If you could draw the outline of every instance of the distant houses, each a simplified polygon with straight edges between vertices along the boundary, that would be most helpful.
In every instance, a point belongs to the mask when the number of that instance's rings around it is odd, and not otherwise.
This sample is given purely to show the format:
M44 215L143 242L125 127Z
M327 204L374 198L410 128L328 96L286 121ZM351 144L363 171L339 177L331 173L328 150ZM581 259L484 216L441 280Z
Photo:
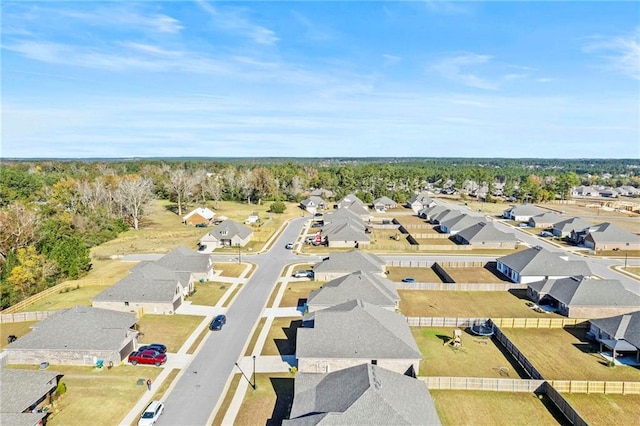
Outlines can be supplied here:
M215 226L200 239L199 244L207 247L207 251L210 251L220 247L234 247L238 246L243 247L247 245L253 236L253 230L245 225L229 220L225 220Z
M214 220L215 214L211 209L205 208L200 207L193 210L183 217L183 222L184 224L193 226L198 225L209 225Z
M503 213L503 218L521 222L526 222L530 221L532 217L545 213L547 210L538 207L530 204L524 204L520 205L514 205L507 209Z

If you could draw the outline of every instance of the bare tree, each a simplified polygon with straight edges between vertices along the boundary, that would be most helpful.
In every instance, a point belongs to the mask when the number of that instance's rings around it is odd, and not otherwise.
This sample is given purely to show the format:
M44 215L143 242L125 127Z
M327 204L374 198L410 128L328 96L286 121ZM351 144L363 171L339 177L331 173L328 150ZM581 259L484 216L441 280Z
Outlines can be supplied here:
M123 177L118 183L114 198L121 208L123 213L130 219L134 229L139 229L139 223L144 211L144 207L154 198L153 191L153 184L150 179L141 177L136 175L129 175Z
M168 181L166 184L167 188L176 199L178 210L178 215L182 217L182 211L183 203L189 200L189 197L193 194L195 183L194 177L190 175L183 169L178 169L170 171Z
M244 198L246 198L248 204L251 204L251 197L254 191L254 176L251 170L247 169L238 176L237 180L237 184Z
M6 209L0 210L0 258L5 259L9 251L25 248L33 244L38 238L38 229L39 221L35 211L27 208L20 203L15 203L8 206Z

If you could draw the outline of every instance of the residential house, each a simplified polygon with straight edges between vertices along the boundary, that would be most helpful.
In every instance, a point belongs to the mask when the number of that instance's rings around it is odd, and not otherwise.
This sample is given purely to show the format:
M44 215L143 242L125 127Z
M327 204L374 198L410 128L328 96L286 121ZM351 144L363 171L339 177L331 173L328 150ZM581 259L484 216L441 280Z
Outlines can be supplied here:
M247 218L246 220L245 218L244 224L248 225L251 224L256 224L261 221L260 220L259 214L256 212L252 212Z
M95 365L98 360L115 365L119 364L135 349L137 333L134 329L137 320L135 314L83 306L76 307L59 311L33 325L32 331L4 347L10 364L38 364L42 362L53 364L76 365Z
M393 209L397 208L397 203L393 200L388 197L384 196L379 198L378 198L373 201L373 208L378 211L385 211L389 209Z
M371 213L369 211L367 206L357 197L353 194L349 194L337 203L338 210L347 209L356 214L363 220L368 221L372 219Z
M467 214L460 214L440 222L439 227L440 232L455 235L460 231L476 224L484 220L482 217L474 216Z
M183 217L183 224L194 226L199 224L210 225L215 215L213 211L207 208L200 207L193 210L184 216Z
M604 318L597 319L590 321L591 326L590 332L600 344L601 353L605 347L612 351L613 359L617 358L618 354L630 355L635 358L636 363L640 363L640 311L636 311L631 313Z
M552 278L562 278L574 276L592 276L591 271L585 261L570 261L566 255L559 253L546 250L538 246L531 248L498 258L497 261L497 269L513 282L526 284L535 281Z
M334 424L347 425L370 424L395 426L400 425L441 425L432 397L423 381L387 370L376 365L362 364L326 374L303 373L299 372L295 375L293 403L289 415L289 420L283 420L283 426L309 426L321 424Z
M550 279L529 283L527 292L530 299L539 304L553 306L561 314L571 318L598 318L629 313L640 309L640 296L627 290L619 280L601 280L575 276L566 278Z
M332 212L328 212L323 215L323 222L325 226L331 223L336 223L348 220L358 223L362 224L362 228L365 228L364 222L361 217L358 213L350 209L344 208L340 209L334 210Z
M508 209L503 212L503 218L515 221L524 222L528 222L532 217L546 212L546 210L530 204L523 204L521 205L516 205L512 206Z
M404 317L401 315L360 300L353 300L311 313L312 328L297 328L296 355L298 362L298 371L304 373L328 373L361 364L373 364L401 374L408 374L413 376L417 373L422 356ZM309 321L308 316L305 321Z
M594 225L578 217L574 217L569 219L563 220L553 224L552 228L552 232L555 237L563 238L568 237L577 232Z
M496 228L492 222L485 222L483 221L470 226L456 233L454 239L459 244L476 246L480 248L488 248L513 249L517 247L518 241L514 234L502 231Z
M610 223L606 222L590 227L584 236L583 243L585 247L595 250L640 250L640 236L627 231Z
M207 247L207 251L210 251L220 247L244 247L251 239L253 235L253 230L245 225L230 220L226 220L215 226L206 234L200 239L199 244Z
M196 281L209 281L213 279L214 275L213 261L209 255L203 254L189 249L183 246L179 246L156 261L155 263L177 273L180 281L183 285L183 291L184 297L194 292L194 286Z
M578 186L572 189L571 194L574 197L600 197L600 191L597 187L591 186Z
M337 208L348 208L354 205L354 204L359 205L360 205L366 208L366 206L355 194L351 193L342 198L337 204Z
M559 213L551 212L546 212L533 216L528 222L530 227L547 229L552 228L554 224L562 221L566 218Z
M430 221L433 224L439 224L455 217L462 215L463 213L459 210L451 208L447 208L440 213L432 217Z
M367 235L365 226L359 218L357 219L347 219L339 221L333 221L325 225L322 231L322 235L327 246L331 248L342 247L359 247L362 245L368 245L370 242L370 237Z
M186 288L190 288L188 282L180 281L185 279L184 274L179 274L155 262L142 262L133 268L128 275L94 297L92 301L92 307L126 312L164 314L173 314L183 302Z
M313 266L315 280L323 281L329 281L351 273L355 271L360 271L383 274L385 270L385 262L380 258L374 254L362 252L358 250L354 250L347 252L338 252L330 253L328 257Z
M313 312L346 302L350 300L359 299L377 306L393 311L398 309L400 299L394 283L379 274L374 274L367 272L357 271L350 274L331 280L318 289L310 292L307 301L307 307L309 312Z
M449 210L447 206L436 204L435 204L420 210L417 215L426 220L433 223L434 218L438 215L447 210Z
M59 381L63 375L59 372L44 370L44 371L4 368L0 370L0 401L0 423L9 426L33 426L45 424L50 411L43 408L51 408Z
M320 189L315 189L311 191L309 195L312 196L317 196L322 198L327 199L333 198L334 195L332 191L322 188L318 188Z
M327 203L323 199L318 196L313 196L313 195L300 202L300 207L305 210L313 214L314 214L320 210L324 210L327 209Z
M406 206L412 209L417 215L420 210L433 206L435 202L431 197L428 192L424 191L413 196L407 201Z

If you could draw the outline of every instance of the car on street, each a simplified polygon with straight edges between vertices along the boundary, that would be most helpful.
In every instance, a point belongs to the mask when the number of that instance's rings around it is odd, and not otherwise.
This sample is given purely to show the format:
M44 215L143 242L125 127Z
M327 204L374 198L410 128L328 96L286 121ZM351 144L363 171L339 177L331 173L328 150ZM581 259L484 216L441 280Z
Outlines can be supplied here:
M290 242L286 244L285 248L289 250L293 249L294 244L291 242Z
M221 330L222 328L226 323L226 316L221 314L215 317L211 322L209 326L210 331L211 330Z
M205 245L199 245L198 250L198 251L202 252L202 251L206 250L207 246Z
M296 271L293 275L293 277L298 278L313 278L314 274L315 273L311 270L298 270L300 271Z
M145 409L137 423L138 426L149 426L154 425L159 418L159 416L163 414L164 408L164 403L160 401L151 401Z
M140 346L138 349L138 351L150 350L154 350L160 353L166 353L167 349L165 345L158 343L152 343L152 344Z
M167 355L163 353L158 352L154 350L146 350L142 351L135 351L130 354L127 361L133 365L142 364L154 365L159 366L165 363L167 359Z
M311 224L311 228L319 228L323 227L323 222L315 222Z
M402 279L402 282L409 283L415 283L415 278L411 277L406 277Z
M553 237L553 233L548 231L542 231L539 235L542 237L548 238L549 237Z

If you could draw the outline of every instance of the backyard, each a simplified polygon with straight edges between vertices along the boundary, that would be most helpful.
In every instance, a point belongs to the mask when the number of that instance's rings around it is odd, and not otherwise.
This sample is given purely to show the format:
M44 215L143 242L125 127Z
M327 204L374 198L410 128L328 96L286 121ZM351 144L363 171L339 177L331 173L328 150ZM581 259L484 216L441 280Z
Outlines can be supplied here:
M587 394L565 393L563 395L585 420L591 425L610 425L614 424L623 425L632 425L638 423L638 410L640 406L640 395Z
M495 262L487 266L483 267L461 267L457 268L451 267L445 267L443 268L451 277L456 283L509 283L510 281L496 269Z
M628 366L608 367L603 357L598 354L598 345L586 339L586 329L502 329L504 333L530 361L546 380L581 380L604 381L640 381L640 368Z
M0 349L2 349L8 344L7 339L8 336L13 335L19 338L23 336L31 331L30 327L39 321L22 321L24 322L0 323Z
M431 267L387 267L386 270L388 271L387 278L392 281L397 282L401 281L404 277L410 277L414 278L416 282L435 283L441 283L443 282Z
M525 377L519 365L511 361L511 357L504 354L492 339L475 336L465 331L462 334L462 347L455 348L449 344L455 328L439 328L411 327L412 333L423 357L421 361L419 375L424 376L476 377L513 378L521 378Z
M273 321L262 350L261 355L265 356L270 355L295 355L297 330L301 326L302 322L300 317L293 318L279 317L273 319Z
M167 345L167 352L176 353L187 339L195 330L205 317L201 316L187 315L159 315L147 314L138 320L139 331L144 334L139 340L139 344L161 343Z
M256 374L256 390L248 387L243 401L236 418L233 424L237 426L270 425L280 425L283 419L288 418L293 400L294 390L294 377L289 373L271 373L267 374Z
M526 290L494 291L449 291L415 290L399 290L400 300L400 310L403 315L411 317L435 317L496 318L560 318L559 314L549 313L538 313L527 306Z

